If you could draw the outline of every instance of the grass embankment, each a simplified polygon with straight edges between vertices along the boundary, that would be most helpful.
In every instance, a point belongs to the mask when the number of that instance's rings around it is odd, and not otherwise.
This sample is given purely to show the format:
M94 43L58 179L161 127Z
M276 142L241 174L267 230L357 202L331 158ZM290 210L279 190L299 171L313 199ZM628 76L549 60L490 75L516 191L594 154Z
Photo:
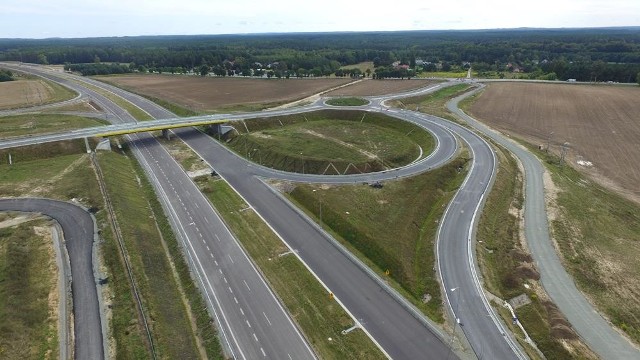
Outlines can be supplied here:
M57 283L58 273L51 238L35 230L35 226L49 228L47 220L34 220L12 227L0 228L0 359L58 359L58 307L59 297Z
M507 300L522 294L527 294L532 303L516 309L517 316L541 352L549 359L577 359L594 358L594 356L579 339L565 318L547 296L538 281L539 277L531 256L523 243L523 234L521 229L523 197L523 182L515 158L500 147L496 147L499 164L495 182L489 195L478 224L477 237L477 254L486 289L501 298ZM526 344L520 330L511 324L511 314L505 309L499 309L504 320L521 343L531 358L540 358L537 352ZM503 304L495 304L501 308ZM531 287L525 288L525 283Z
M251 157L253 161L277 169L302 173L331 174L355 173L377 171L410 163L420 156L420 148L425 156L433 150L434 140L430 134L415 125L392 118L382 114L343 110L327 110L303 114L270 118L262 118L247 120L244 124L234 124L238 134L231 137L228 146L242 156Z
M146 182L140 172L128 158L112 153L100 154L100 160L110 186L119 223L126 233L129 254L134 260L136 280L145 284L141 291L144 299L152 299L150 306L154 340L160 357L196 358L201 355L194 343L194 332L191 320L183 320L187 317L182 295L176 295L177 282L172 271L167 269L168 260L160 243L161 233L169 250L184 293L197 325L197 331L209 358L221 358L221 351L205 305L190 276L169 226L163 215L157 215L159 231L150 216L163 213L150 187ZM0 166L0 196L37 196L65 200L76 199L95 212L102 239L101 254L109 278L107 286L110 297L107 302L110 306L110 326L115 344L116 358L121 359L150 357L145 342L146 334L139 323L135 304L127 276L120 259L117 245L106 215L103 201L96 178L82 139L0 151L3 162ZM9 151L13 156L14 164L9 166L5 160ZM140 244L141 240L149 243Z
M333 232L334 236L382 276L389 278L394 286L433 320L440 323L444 321L440 288L434 269L435 263L435 238L439 221L448 203L466 175L466 171L460 171L470 160L461 156L448 164L431 172L400 180L385 182L382 190L365 185L323 186L319 185L297 185L289 195L295 202L319 219L322 206L322 223ZM385 274L388 269L389 277Z
M365 105L369 103L369 101L362 98L354 97L339 97L341 98L336 98L330 99L326 101L326 104L336 106L360 106Z
M341 331L353 325L353 321L340 306L337 302L329 298L329 294L294 255L277 256L289 250L253 210L248 208L241 198L223 181L204 176L196 179L199 186L213 204L252 259L258 266L271 287L275 291L314 349L321 359L385 359L383 355L363 331L358 329L342 336Z
M472 86L468 84L459 84L447 87L430 94L412 97L404 98L400 100L394 100L390 102L391 105L397 107L406 108L412 110L418 109L421 112L426 113L450 120L456 120L454 116L447 110L445 105L447 101L469 90Z
M577 285L609 320L628 335L635 343L640 343L640 260L640 206L593 182L568 165L560 165L559 158L551 153L547 154L530 145L529 149L541 158L549 171L557 191L548 207L552 209L550 221L551 232L563 260L563 264L575 280Z
M205 306L195 286L192 281L176 240L149 183L142 172L129 157L113 153L100 153L99 159L105 178L111 201L114 206L118 223L122 231L129 259L132 265L135 280L142 293L143 303L152 331L152 335L157 354L161 358L200 358L198 342L203 341L208 356L212 358L222 358L221 350ZM148 353L136 342L132 343L127 340L133 324L132 317L124 314L113 318L113 333L118 345L118 356L147 357ZM112 254L111 262L119 262L115 241L108 245ZM125 284L127 280L123 278L112 281ZM122 295L129 291L128 287L120 289Z
M34 134L47 133L62 132L74 129L93 127L99 126L107 124L105 121L101 120L87 118L79 116L54 114L30 114L26 115L21 115L0 117L0 137L5 137L22 136Z
M32 75L21 73L17 71L13 73L16 80L23 80L18 82L6 82L2 85L10 92L5 100L0 102L4 105L0 105L0 110L4 110L43 105L56 103L72 99L79 94L63 86L48 80Z

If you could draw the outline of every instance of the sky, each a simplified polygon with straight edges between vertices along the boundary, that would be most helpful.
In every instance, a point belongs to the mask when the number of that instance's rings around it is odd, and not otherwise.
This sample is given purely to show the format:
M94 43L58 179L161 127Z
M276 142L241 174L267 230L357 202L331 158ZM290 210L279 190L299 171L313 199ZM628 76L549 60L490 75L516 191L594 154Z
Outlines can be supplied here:
M150 35L236 34L276 32L305 32L485 29L531 27L542 28L606 27L615 26L640 26L640 0L547 0L525 1L467 0L381 0L322 0L318 1L290 0L257 1L252 0L0 0L0 38L46 38L55 37L72 38Z

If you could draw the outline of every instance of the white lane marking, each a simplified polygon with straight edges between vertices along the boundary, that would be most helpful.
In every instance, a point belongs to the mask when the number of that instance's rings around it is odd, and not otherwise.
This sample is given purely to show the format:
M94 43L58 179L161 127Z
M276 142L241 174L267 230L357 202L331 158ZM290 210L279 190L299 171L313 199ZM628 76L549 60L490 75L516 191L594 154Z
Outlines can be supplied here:
M240 306L240 311L242 315L245 315L243 310Z
M196 208L200 209L200 207L197 202L193 204L197 207Z
M231 261L231 263L235 263L234 262L230 254L228 254L228 256Z
M214 257L213 253L210 253L211 258L215 258ZM217 265L217 264L216 263L216 265Z
M238 301L236 297L234 295L234 300L237 305L238 303Z
M270 326L272 325L270 321L265 312L263 312L263 314L265 318Z
M231 288L232 287L228 287L229 292L232 293L233 293L233 292Z
M204 218L205 222L207 222L209 224L210 223L207 217Z
M247 319L246 322L249 328L251 328L251 325L249 321Z
M260 349L264 357L266 357L266 354L263 348L261 347Z
M216 260L214 260L215 265L218 266L219 266ZM213 254L212 255L213 257Z
M210 251L210 247L207 245L206 247L208 251Z
M216 234L214 234L216 238L219 242L221 241L218 235Z
M223 274L222 270L220 269L219 268L219 273L222 274Z
M244 283L248 290L251 291L250 287L249 286L246 281L247 280L243 280Z
M258 339L255 333L253 333L253 336L256 342L258 342Z
M226 281L224 282L228 284L226 277L223 277L223 280Z
M290 354L287 354L290 360L293 360Z

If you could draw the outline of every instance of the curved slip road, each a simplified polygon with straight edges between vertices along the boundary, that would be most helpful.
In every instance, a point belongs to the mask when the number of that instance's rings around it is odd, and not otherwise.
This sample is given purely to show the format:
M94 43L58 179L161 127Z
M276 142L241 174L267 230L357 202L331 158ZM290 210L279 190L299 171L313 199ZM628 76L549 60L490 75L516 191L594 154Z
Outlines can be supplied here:
M544 191L543 174L545 169L538 158L518 144L469 116L457 107L461 100L478 92L481 88L456 98L447 104L449 110L455 113L474 128L506 148L518 157L524 168L525 186L525 200L524 211L526 240L540 274L542 284L553 301L567 318L573 327L584 340L589 347L603 359L640 359L640 351L614 329L610 325L597 311L577 288L573 280L564 268L550 240L544 198Z
M303 259L305 263L338 297L345 306L389 355L395 358L441 358L451 355L440 334L429 326L424 318L367 269L323 233L307 218L299 214L292 205L275 194L250 171L243 174L242 169L258 169L233 155L226 166L221 163L222 152L208 153L204 148L215 141L200 134L206 143L198 145L194 140L186 139L187 143L211 162L216 169L234 186L280 235L286 243L307 258ZM501 325L487 304L475 274L475 266L470 244L476 215L481 207L482 197L489 185L494 169L492 161L478 161L486 152L480 148L486 147L493 158L490 148L476 136L467 130L444 120L408 111L388 110L391 115L406 119L419 119L446 128L452 128L468 143L474 153L474 168L457 195L458 202L452 202L447 212L451 219L441 222L450 224L451 228L441 226L439 243L456 244L448 248L444 245L438 250L443 281L447 289L460 289L454 298L447 293L447 300L464 306L451 306L456 317L464 318L464 331L478 356L505 359L519 357L519 350L502 330ZM156 117L168 118L174 115L143 98L100 83L95 83L126 98ZM319 109L319 104L304 109L288 110L279 113L284 114ZM344 264L343 270L337 274L332 272L335 264ZM375 106L380 106L381 99L374 99L368 108L375 110ZM425 172L429 168L427 164L435 158L423 162ZM278 202L283 204L279 210L273 209ZM383 174L387 178L396 176L390 173ZM303 250L303 246L311 246L308 251ZM261 112L252 116L264 116ZM288 231L295 227L295 232ZM79 79L88 82L93 80Z
M47 199L31 199L14 198L10 199L0 199L0 211L12 211L40 213L52 218L58 222L64 231L64 241L67 251L71 268L75 342L74 349L75 359L104 359L103 337L96 281L93 270L92 253L94 238L94 221L88 212L78 206L65 202Z
M219 327L221 341L228 355L238 359L259 359L263 358L284 359L314 359L315 355L284 309L213 208L180 166L160 144L150 134L136 134L128 136L133 152L152 182L175 230L178 240L182 243L187 259L211 313ZM58 77L76 78L67 74L57 74L45 73L47 78L64 84L70 83L81 93L87 94L113 116L109 119L117 124L135 121L128 113L99 93L66 79L58 81ZM36 67L28 70L41 76L43 71ZM77 78L81 82L87 79Z

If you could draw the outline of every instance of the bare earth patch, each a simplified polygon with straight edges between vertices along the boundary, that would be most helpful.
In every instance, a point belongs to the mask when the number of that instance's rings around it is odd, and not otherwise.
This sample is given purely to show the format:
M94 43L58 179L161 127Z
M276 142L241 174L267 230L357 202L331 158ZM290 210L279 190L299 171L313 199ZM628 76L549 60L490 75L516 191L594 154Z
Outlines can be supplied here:
M45 103L52 98L53 91L44 81L38 80L15 80L17 81L0 82L0 109L9 109L28 106L39 105Z
M209 77L174 75L125 75L121 76L102 77L100 79L134 91L140 93L165 100L198 111L212 110L224 106L244 104L271 103L283 103L302 99L322 91L354 81L350 79L323 78L313 79L277 79L249 78Z
M640 111L640 88L636 87L525 83L491 83L470 109L473 116L499 130L522 138L534 144L546 145L551 132L551 151L560 154L560 145L566 142L570 143L567 159L571 164L603 185L617 191L628 198L640 202L640 189L637 185L640 181L640 147L637 142L640 137L640 122L637 115ZM577 161L590 161L594 166L578 166Z

